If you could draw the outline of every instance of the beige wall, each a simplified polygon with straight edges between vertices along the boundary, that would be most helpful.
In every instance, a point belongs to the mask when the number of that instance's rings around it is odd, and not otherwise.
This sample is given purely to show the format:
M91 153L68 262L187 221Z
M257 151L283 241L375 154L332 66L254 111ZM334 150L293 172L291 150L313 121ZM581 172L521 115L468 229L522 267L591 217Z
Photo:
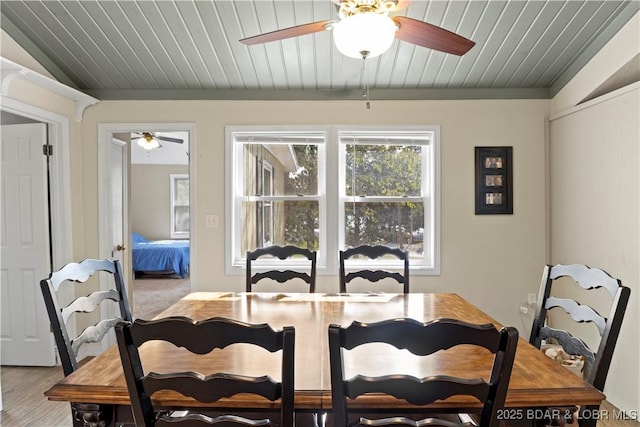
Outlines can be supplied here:
M53 79L53 77L43 66L16 43L14 39L7 34L4 30L0 29L0 56L1 56L23 66Z
M10 84L7 92L1 95L41 109L60 115L68 121L69 129L68 141L69 145L69 154L68 165L78 165L82 160L81 125L76 119L75 103L72 101L49 90L43 89L16 77ZM72 248L70 253L58 261L59 266L68 262L86 257L85 245L83 237L84 231L84 198L76 196L85 193L82 176L83 169L71 166L69 170L71 212L73 229L63 231L71 234ZM32 57L28 54L10 37L2 30L0 30L1 49L0 54L7 59L44 75L50 77L46 70ZM97 245L91 247L90 257L99 257ZM97 208L89 210L97 215Z
M458 292L502 322L528 330L518 308L528 292L537 292L542 265L545 261L545 117L548 110L548 100L496 100L491 101L373 101L371 110L366 110L363 102L339 101L272 102L240 101L105 101L87 110L83 124L83 140L86 145L83 158L84 180L92 190L85 194L88 203L94 203L97 175L97 124L102 123L141 122L195 122L191 151L194 214L192 218L192 276L196 290L243 290L244 276L224 276L224 227L213 229L204 227L204 214L210 213L220 214L220 223L224 225L224 127L228 125L305 125L312 124L395 125L441 125L442 256L441 275L436 277L414 277L411 288L417 292ZM514 147L514 215L476 216L474 212L474 146L509 145ZM337 277L319 277L319 291L336 291L338 284ZM87 228L97 230L96 216L88 212ZM87 246L96 245L95 238L87 236Z
M131 230L150 240L160 240L171 239L171 207L170 174L188 174L188 166L182 165L132 165L130 180L130 220Z
M640 89L636 88L604 102L600 102L552 121L550 126L551 212L551 258L553 263L581 263L604 269L631 288L631 299L613 361L605 391L610 400L627 409L639 408L638 382L631 382L628 378L639 378L638 357L639 339L638 328L640 324L638 310L640 289L640 141L638 125Z
M631 288L631 296L605 388L607 398L621 409L637 411L640 406L640 369L638 365L640 350L640 187L640 83L636 83L611 94L604 95L578 107L573 106L610 76L616 65L621 66L640 51L640 14L637 14L626 26L576 77L552 102L553 114L550 121L550 193L551 231L550 236L551 258L552 263L581 263L604 269Z

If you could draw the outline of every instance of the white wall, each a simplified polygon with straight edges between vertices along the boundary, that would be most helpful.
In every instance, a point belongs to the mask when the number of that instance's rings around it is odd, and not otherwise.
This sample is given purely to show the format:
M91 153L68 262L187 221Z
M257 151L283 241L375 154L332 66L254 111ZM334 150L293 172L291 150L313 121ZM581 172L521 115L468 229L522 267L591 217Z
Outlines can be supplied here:
M631 296L605 389L608 400L621 409L637 411L640 406L640 369L637 364L640 350L640 181L640 84L636 83L588 102L578 107L572 106L593 90L616 70L615 66L621 66L640 51L640 14L637 14L627 25L576 77L552 102L554 113L550 121L550 160L551 262L556 263L581 263L605 269L631 289Z
M171 239L171 191L170 174L188 174L188 165L145 165L137 164L131 166L130 193L130 218L131 230L150 240L164 240Z

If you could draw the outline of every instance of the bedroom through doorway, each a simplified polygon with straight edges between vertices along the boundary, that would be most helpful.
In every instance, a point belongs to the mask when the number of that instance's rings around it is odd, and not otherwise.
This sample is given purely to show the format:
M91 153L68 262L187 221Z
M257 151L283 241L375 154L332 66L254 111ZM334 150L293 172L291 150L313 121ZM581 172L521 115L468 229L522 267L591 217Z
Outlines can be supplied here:
M151 319L191 291L190 192L190 175L189 154L191 127L152 124L132 125L126 128L111 131L112 138L126 142L129 160L127 186L128 196L128 247L132 249L127 251L125 265L130 288L132 313L134 317Z
M151 318L190 292L190 238L189 167L189 132L158 131L154 128L144 131L131 133L130 200L129 219L131 232L131 248L133 279L133 316L143 318Z

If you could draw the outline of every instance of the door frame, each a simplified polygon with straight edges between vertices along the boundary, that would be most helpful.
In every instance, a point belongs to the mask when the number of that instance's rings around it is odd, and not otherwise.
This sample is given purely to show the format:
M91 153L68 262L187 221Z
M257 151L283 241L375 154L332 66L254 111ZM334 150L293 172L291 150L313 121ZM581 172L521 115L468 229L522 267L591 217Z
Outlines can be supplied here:
M68 118L32 105L6 97L0 95L0 109L14 114L45 123L48 130L48 143L53 146L54 153L50 162L51 198L50 214L51 218L51 231L52 238L50 243L53 255L54 269L72 261L72 230L70 176L70 127Z
M112 248L111 232L110 228L111 224L109 216L111 211L109 178L111 157L109 148L114 134L119 133L141 132L150 130L160 132L183 131L189 134L187 149L189 153L189 165L190 187L189 195L190 205L190 247L194 247L196 237L194 231L195 193L195 186L193 181L194 171L195 146L192 142L195 137L195 123L98 123L98 171L99 213L99 252L101 258L109 258ZM126 263L125 274L130 284L133 276L131 272L131 250L125 255ZM124 196L126 201L127 216L129 216L129 177L125 176L123 180L126 192ZM127 217L125 228L127 228L123 244L130 248L130 224ZM130 175L131 156L127 150L127 160L126 174ZM102 290L108 289L111 285L104 279L100 285ZM133 305L132 286L128 288L129 300ZM195 270L190 267L190 276L193 284L195 277Z

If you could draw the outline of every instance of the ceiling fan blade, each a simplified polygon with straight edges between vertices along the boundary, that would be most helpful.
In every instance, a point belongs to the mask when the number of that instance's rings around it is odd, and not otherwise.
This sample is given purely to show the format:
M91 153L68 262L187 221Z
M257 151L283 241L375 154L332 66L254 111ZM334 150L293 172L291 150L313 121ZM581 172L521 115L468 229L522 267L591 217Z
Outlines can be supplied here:
M328 25L334 22L334 20L328 20L324 21L320 21L301 25L278 30L246 38L240 40L240 42L249 45L265 43L313 33L324 31Z
M155 136L156 139L168 142L183 144L181 143L185 142L181 139L164 136L156 135Z
M459 56L463 55L469 51L476 43L459 35L437 26L411 18L402 16L396 16L391 18L400 27L396 32L396 38L411 43L424 47Z

